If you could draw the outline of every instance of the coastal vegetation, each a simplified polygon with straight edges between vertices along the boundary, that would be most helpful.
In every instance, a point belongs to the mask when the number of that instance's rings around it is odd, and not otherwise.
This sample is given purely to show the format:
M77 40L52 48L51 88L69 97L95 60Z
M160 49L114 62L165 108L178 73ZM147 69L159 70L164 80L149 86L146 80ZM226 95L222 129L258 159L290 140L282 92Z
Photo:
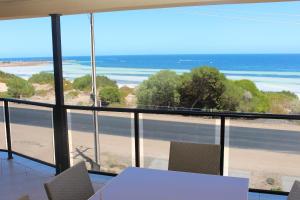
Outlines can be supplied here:
M28 80L28 82L34 84L32 83L41 84L47 84L54 85L54 77L52 73L45 72L41 72L37 74L33 74Z
M265 92L260 90L256 87L255 83L249 80L230 80L216 68L208 66L203 66L192 69L190 72L179 74L170 70L162 70L151 76L146 80L139 84L137 88L132 88L125 86L119 88L116 81L112 80L105 76L97 76L96 81L98 99L104 103L103 105L123 107L127 106L145 108L192 109L214 111L227 111L250 112L286 114L296 113L300 113L300 102L297 95L289 91L273 92ZM54 78L52 73L44 72L32 75L28 80L6 73L0 71L0 82L6 85L7 90L0 92L0 97L21 98L29 98L37 96L39 99L54 96ZM88 75L76 78L72 81L64 79L64 88L67 101L75 99L72 103L84 104L92 101L91 95L92 77Z
M280 113L284 114L291 113L298 113L300 104L298 97L294 94L288 91L276 92L265 92L261 91L256 87L255 83L249 80L239 80L235 81L227 79L224 74L220 73L216 68L205 66L202 67L194 68L190 72L179 75L169 70L161 71L151 76L146 80L140 84L137 90L137 106L142 107L149 106L154 108L161 107L176 107L193 109L223 111L255 112L264 113Z
M26 97L30 97L34 95L35 91L34 87L27 81L21 78L17 77L13 77L7 81L7 88L8 86L7 94L9 97L18 98Z
M78 90L83 91L90 92L92 87L92 78L90 75L87 75L74 79L73 84L73 88ZM97 76L96 79L96 85L98 90L99 90L104 87L109 86L114 87L118 87L116 81L114 81L110 79L105 76Z
M45 72L41 72L37 74L33 74L28 80L29 83L34 84L46 85L45 84L52 86L50 87L54 87L54 77L53 73ZM65 79L63 80L64 86L64 90L67 91L72 90L73 88L71 81Z

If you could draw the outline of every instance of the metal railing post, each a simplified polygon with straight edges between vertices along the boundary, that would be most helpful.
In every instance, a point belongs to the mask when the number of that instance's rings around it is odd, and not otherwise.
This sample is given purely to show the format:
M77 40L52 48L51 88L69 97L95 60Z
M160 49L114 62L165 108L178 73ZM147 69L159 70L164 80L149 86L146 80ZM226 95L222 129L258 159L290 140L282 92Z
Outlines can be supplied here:
M140 142L139 125L139 114L138 112L134 112L134 129L135 139L134 137L135 145L135 163L136 167L140 167Z
M4 105L5 119L6 136L7 147L8 159L13 159L12 152L11 139L10 122L9 110L8 101L4 101Z
M224 152L225 148L225 117L223 116L221 116L221 120L220 135L220 143L221 147L220 158L220 175L223 175L224 173L224 156L225 150Z

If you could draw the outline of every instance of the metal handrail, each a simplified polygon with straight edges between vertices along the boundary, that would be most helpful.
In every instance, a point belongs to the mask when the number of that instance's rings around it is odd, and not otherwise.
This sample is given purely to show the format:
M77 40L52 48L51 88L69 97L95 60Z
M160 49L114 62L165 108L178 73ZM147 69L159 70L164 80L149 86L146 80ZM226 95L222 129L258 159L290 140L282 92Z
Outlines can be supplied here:
M277 119L299 120L300 120L300 115L281 114L259 113L250 113L228 112L222 112L224 111L218 112L213 111L211 112L204 111L182 110L162 110L150 109L128 108L97 107L87 106L67 105L63 105L65 109L81 110L92 111L100 111L121 112L139 113L152 114L162 114L179 115L200 116L218 117L235 118L249 118L251 119L256 118Z
M37 106L43 107L54 108L55 106L55 104L48 103L38 102L26 100L11 98L0 98L0 101L6 102L10 102L19 104L23 104Z

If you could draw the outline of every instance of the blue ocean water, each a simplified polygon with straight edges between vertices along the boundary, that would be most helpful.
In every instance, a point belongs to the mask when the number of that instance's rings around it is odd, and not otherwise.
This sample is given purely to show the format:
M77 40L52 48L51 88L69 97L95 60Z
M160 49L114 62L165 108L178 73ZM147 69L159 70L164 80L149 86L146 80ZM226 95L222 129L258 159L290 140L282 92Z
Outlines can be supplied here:
M212 55L208 54L202 54L200 55L142 55L120 56L97 56L96 59L97 66L108 67L128 67L141 68L164 69L190 69L195 67L204 65L213 66L221 70L244 71L267 71L290 72L300 72L300 54L219 54L221 55L216 54ZM85 56L77 57L64 57L65 60L71 60L79 62L81 64L90 66L90 57Z
M164 69L190 69L195 67L204 65L213 66L221 70L244 71L267 71L290 72L300 72L300 54L194 54L184 54L182 55L131 55L109 56L96 56L96 63L98 67L122 67L141 68ZM73 61L83 65L90 66L90 56L68 56L63 58L66 61ZM0 61L50 61L53 59L49 57L39 57L37 58L34 57L30 58L2 58Z

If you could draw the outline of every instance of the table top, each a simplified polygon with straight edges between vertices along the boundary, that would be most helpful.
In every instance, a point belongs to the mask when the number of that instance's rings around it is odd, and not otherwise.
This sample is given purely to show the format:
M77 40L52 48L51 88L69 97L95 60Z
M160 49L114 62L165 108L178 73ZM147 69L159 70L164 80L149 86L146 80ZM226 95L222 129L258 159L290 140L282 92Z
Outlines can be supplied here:
M120 174L114 178L88 200L203 200L248 200L248 179L220 176L181 172L137 168L127 168Z

